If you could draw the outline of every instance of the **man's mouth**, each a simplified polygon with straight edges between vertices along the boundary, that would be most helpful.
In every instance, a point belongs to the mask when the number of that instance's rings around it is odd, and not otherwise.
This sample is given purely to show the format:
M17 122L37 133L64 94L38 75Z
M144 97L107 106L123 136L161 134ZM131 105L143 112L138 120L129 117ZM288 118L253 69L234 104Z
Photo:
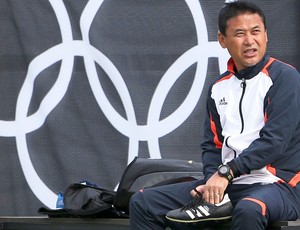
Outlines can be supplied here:
M255 48L251 48L253 49L247 49L243 52L245 56L251 57L255 55L257 51L257 49Z

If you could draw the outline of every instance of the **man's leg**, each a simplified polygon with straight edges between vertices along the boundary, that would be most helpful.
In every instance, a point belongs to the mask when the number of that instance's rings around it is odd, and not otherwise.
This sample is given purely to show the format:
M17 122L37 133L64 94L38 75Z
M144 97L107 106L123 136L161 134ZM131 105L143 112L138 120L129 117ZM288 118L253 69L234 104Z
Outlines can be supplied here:
M189 203L192 199L189 192L203 182L198 180L194 181L174 184L152 188L149 188L138 192L133 195L130 201L130 205L129 209L131 230L161 230L165 229L168 225L165 216L168 211L179 208Z
M240 190L239 195L243 197L235 205L232 217L232 229L237 230L260 230L264 229L272 222L280 220L295 220L297 217L297 212L294 207L295 202L294 198L286 188L285 185L274 183L276 184L262 185L248 185L249 189ZM237 189L234 193L238 193Z

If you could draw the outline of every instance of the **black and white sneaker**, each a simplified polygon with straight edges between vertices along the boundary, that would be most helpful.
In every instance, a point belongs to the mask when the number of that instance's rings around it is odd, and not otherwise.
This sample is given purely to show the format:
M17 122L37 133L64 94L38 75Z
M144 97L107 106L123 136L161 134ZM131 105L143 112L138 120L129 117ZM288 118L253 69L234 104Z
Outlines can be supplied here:
M225 194L223 199L221 203L216 204L212 204L207 202L203 200L201 195L197 195L194 200L187 205L181 208L169 211L166 216L169 221L183 223L195 223L205 221L210 221L225 220L230 219L233 207L227 194Z

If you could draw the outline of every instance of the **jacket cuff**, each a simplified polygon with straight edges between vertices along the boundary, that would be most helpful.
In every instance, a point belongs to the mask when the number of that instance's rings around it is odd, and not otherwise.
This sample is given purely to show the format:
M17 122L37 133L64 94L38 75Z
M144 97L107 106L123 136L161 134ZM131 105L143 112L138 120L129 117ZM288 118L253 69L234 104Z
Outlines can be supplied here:
M236 178L240 176L240 173L239 173L237 168L233 160L227 163L228 167L229 166L233 173L233 177Z

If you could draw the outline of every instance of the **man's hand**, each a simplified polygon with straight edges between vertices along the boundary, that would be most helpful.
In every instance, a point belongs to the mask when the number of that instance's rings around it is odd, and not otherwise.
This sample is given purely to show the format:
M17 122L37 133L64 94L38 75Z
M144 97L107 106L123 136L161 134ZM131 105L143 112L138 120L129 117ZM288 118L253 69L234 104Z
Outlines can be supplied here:
M196 187L195 189L201 193L202 193L204 200L210 203L215 204L219 203L223 200L224 192L227 187L229 183L227 179L227 178L219 176L218 172L216 172L207 182L205 185L201 185ZM196 196L196 192L193 190L192 189L191 194L192 196Z

